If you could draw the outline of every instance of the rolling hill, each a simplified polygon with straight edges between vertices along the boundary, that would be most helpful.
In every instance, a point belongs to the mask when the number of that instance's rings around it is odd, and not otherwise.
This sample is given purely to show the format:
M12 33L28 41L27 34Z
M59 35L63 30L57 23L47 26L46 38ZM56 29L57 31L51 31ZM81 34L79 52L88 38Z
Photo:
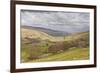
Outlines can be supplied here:
M39 39L44 40L57 41L63 41L65 39L61 36L56 37L58 36L52 36L44 32L37 30L31 29L27 28L29 29L25 28L21 28L22 35L21 33L22 37L23 40L25 37Z
M34 27L26 26L22 26L21 28L21 32L22 34L21 35L23 39L27 37L30 38L40 39L43 40L56 41L64 41L65 39L65 41L78 38L78 37L82 37L82 36L90 34L87 32L89 31L85 32L75 33L71 34L73 33L68 33L57 31L52 30L48 29L41 28L37 27L36 28Z
M52 29L45 28L39 27L26 26L22 25L24 26L20 26L22 27L20 28L29 29L35 30L47 33L49 35L57 37L58 36L65 36L71 34L69 32L61 31L56 30Z
M56 35L56 36L55 36L51 34L50 35L49 32L52 33L54 31L52 30L38 28L34 28L34 30L32 26L32 28L28 27L21 27L21 41L22 39L21 46L21 61L24 62L35 62L50 61L57 61L72 60L78 60L89 59L89 32L83 32L70 34L66 34L66 36L61 34L61 36L57 36L57 33L55 31ZM44 30L47 31L45 30L50 31L48 32L44 32Z

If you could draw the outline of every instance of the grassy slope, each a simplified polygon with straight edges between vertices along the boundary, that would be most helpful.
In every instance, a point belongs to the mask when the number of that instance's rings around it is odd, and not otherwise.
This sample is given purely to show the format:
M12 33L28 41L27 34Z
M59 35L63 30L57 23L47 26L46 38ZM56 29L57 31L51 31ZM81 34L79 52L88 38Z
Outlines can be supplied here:
M21 32L24 32L22 33L23 37L22 38L26 37L33 38L41 38L39 39L44 40L57 41L63 41L64 40L63 37L54 37L47 34L43 32L30 29L27 29L23 28L22 27Z
M45 58L34 60L30 61L33 62L37 62L52 61L57 61L64 60L62 61L67 60L78 60L85 59L89 59L89 48L75 48L73 49L72 49L65 51L64 52L51 55ZM64 38L65 37L54 37L47 34L43 32L30 29L26 29L22 28L21 30L22 32L22 36L23 34L22 39L25 37L34 38L40 38L42 40L49 39L47 40L54 41L66 41L64 40L68 41L76 39L88 34L89 33L80 33L76 35L73 34L73 35L68 36ZM26 48L25 46L24 44L24 46L25 48L23 49L22 54L23 58L25 58L29 55L26 53L26 50L27 52L30 47L30 45L26 45Z
M76 35L76 34L71 35L66 37L67 36L63 37L54 37L47 34L43 32L35 30L29 29L21 28L22 36L22 38L26 37L33 38L41 38L39 39L44 40L57 41L69 41L73 39L76 39L84 35L89 34L85 32L86 33L80 33Z
M89 49L87 48L83 48L79 49L81 48L77 48L75 49L71 49L67 51L53 55L50 56L46 58L34 60L31 62L38 62L51 61L62 61L67 60L65 61L70 60L82 60L89 59Z

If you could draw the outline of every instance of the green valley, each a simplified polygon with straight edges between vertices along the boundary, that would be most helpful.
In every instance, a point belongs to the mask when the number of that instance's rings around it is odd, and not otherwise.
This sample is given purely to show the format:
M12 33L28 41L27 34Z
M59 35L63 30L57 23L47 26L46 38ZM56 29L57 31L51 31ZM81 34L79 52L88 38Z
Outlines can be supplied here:
M26 28L21 28L21 62L40 62L55 61L61 61L76 60L84 60L89 59L89 32L84 32L72 34L64 36L55 36L49 35L49 34L42 31Z

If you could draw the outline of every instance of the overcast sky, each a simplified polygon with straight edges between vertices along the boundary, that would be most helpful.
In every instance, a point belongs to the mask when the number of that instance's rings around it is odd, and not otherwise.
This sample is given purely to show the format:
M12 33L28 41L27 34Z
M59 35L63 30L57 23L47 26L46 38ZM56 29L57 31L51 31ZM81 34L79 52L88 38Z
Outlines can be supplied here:
M38 27L46 28L55 30L64 31L72 32L76 32L81 31L79 32L84 31L88 31L89 29L89 18L90 20L89 16L90 17L89 13L84 12L78 13L80 12L65 12L57 11L59 12L47 11L33 11L25 10L21 10L21 25L25 25L29 26Z

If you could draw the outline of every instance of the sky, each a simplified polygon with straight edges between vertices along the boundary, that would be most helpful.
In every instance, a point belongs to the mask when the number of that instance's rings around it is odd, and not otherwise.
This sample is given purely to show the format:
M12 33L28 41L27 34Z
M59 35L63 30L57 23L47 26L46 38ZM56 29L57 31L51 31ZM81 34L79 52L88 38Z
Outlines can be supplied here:
M90 15L90 14L86 12L80 12L82 13L78 12L69 12L65 11L67 12L61 11L54 11L56 12L52 11L41 11L27 10L21 10L21 25L36 27L38 27L50 29L59 31L70 32L78 32L89 31L89 25L90 17L89 19Z

